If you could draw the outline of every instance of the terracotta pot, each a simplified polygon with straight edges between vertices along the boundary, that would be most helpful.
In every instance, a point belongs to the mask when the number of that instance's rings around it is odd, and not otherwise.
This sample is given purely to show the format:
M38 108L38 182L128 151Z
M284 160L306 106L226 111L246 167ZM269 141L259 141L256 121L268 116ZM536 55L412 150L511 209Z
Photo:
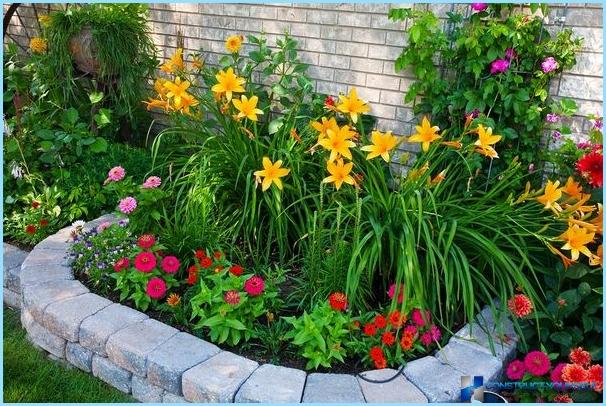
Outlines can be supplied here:
M85 73L92 74L96 74L99 72L100 66L97 56L96 46L95 46L92 32L89 26L84 26L79 33L71 37L69 41L69 50L73 60L79 70Z

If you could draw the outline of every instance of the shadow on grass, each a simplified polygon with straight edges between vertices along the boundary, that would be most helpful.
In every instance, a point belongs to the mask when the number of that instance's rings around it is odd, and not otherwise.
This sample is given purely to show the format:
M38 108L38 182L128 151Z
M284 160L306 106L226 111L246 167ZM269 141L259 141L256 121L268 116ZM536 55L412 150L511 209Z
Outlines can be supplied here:
M49 360L43 352L35 348L27 341L25 330L21 328L19 311L4 306L3 326L4 330L4 402L34 402L39 403L62 402L92 403L97 402L134 402L133 398L113 388L96 378L77 369L68 369L59 363Z

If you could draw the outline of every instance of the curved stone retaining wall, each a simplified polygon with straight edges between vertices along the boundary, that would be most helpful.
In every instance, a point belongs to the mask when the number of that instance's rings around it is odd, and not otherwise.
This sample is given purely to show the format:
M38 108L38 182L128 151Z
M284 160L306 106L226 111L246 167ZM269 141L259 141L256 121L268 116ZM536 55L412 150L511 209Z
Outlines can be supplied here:
M510 321L503 323L508 342L495 341L491 352L489 335L496 336L495 322L488 308L481 312L473 323L466 325L438 353L408 363L402 374L388 383L378 384L363 380L386 380L398 372L390 369L367 371L358 376L343 374L310 373L300 370L256 362L221 349L210 343L150 318L145 314L92 293L74 277L67 256L70 226L39 243L21 265L20 285L22 308L21 319L31 341L37 346L87 372L143 402L236 402L240 403L357 402L442 402L459 400L460 376L465 375L482 375L487 382L500 379L505 362L513 357L517 340ZM87 224L89 230L104 221L116 221L109 214Z

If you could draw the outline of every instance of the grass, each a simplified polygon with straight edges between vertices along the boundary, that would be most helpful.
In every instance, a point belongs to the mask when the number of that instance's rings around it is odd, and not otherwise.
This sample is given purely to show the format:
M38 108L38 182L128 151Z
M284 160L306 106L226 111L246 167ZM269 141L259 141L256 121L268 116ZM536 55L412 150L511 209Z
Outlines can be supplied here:
M66 402L64 403L134 402L133 398L113 388L96 378L77 369L68 369L64 366L47 358L42 351L35 348L27 341L25 330L21 328L19 311L4 307L3 325L4 329L4 402L11 403L15 402L44 403Z

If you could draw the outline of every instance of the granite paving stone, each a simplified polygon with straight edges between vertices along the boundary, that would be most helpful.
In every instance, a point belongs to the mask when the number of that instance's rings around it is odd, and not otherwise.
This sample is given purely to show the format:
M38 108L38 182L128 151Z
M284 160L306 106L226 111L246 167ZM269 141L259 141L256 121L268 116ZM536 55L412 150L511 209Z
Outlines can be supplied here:
M79 341L81 345L104 357L107 357L106 344L109 337L116 332L131 325L142 321L148 319L148 316L143 313L120 304L114 303L91 316L85 319L80 326L79 335Z
M146 403L162 403L162 396L164 392L164 389L150 383L147 379L140 377L136 375L132 375L132 394L134 398L141 402Z
M86 372L92 372L92 362L93 352L87 349L76 343L71 342L67 342L66 349L66 360L78 368Z
M51 263L47 265L41 265L36 267L22 268L20 275L20 285L25 286L48 283L52 281L73 280L74 276L70 267Z
M55 281L42 285L32 285L23 287L23 294L22 298L23 308L27 308L35 319L41 321L43 312L48 305L52 303L90 292L87 288L78 281L73 280L65 281Z
M187 370L219 353L220 351L219 347L184 332L179 332L149 354L147 362L147 374L149 382L161 387L177 395L182 395L182 390L181 386L182 374Z
M129 326L111 335L108 340L106 346L106 350L109 358L113 363L138 375L145 377L147 370L147 358L150 353L159 346L163 344L174 335L178 333L178 330L153 319L147 319L143 321Z
M32 315L27 309L23 309L21 315L21 321L23 326L26 330L28 339L34 344L40 347L59 358L64 358L65 354L66 340L50 332L35 320Z
M505 363L512 359L515 355L516 342L512 340L507 342L500 340L498 335L493 332L489 335L490 330L486 329L474 322L467 324L452 337L449 342L457 342L483 352L494 355Z
M3 268L5 272L9 269L20 267L23 262L29 253L13 245L7 243L3 243Z
M428 401L426 397L417 387L407 380L403 374L393 369L386 368L384 369L367 371L360 374L357 378L365 399L367 403L427 403ZM383 381L388 380L395 376L398 373L398 377L388 382L382 383L369 382L368 380L373 381Z
M308 375L304 391L303 399L303 403L364 403L365 401L361 388L356 378L352 375L344 374L322 373L313 373Z
M162 397L162 403L185 403L187 402L184 397L175 395L169 392L165 392Z
M183 374L182 383L182 387L185 399L191 402L199 402L230 403L234 401L234 396L242 384L253 372L258 367L258 363L243 357L225 351L218 354L206 361L190 369Z
M46 307L43 318L43 322L44 326L54 333L73 342L77 342L79 337L79 331L82 321L102 309L114 303L107 299L92 293L87 293L82 295L77 296L53 303Z
M409 362L404 370L404 374L408 380L424 393L429 402L457 402L460 398L460 386L462 373L447 365L442 364L439 360L431 356L426 357Z
M300 403L306 379L306 373L301 370L268 364L264 364L255 370L252 375L248 378L240 388L235 397L235 403Z
M43 268L52 265L59 265L70 266L71 260L65 251L59 251L50 249L34 248L23 262L21 268L22 272L26 270Z
M501 360L494 356L486 352L461 343L457 341L452 341L435 354L435 357L443 363L451 366L467 375L474 376L483 376L485 381L494 381L500 378L503 365Z
M99 378L110 385L125 393L130 393L131 389L132 373L114 364L107 358L98 356L94 353L92 361L92 369L93 375Z

